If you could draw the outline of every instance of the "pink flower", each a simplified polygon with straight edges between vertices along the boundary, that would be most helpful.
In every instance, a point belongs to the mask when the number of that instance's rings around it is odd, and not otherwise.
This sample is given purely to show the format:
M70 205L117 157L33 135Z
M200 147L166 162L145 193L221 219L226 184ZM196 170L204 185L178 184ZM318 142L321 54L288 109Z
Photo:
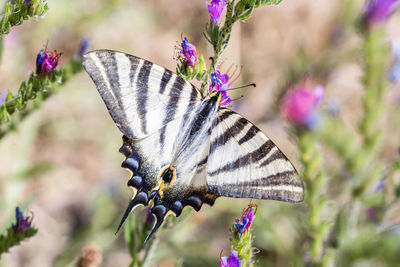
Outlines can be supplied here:
M296 85L289 89L283 99L281 107L286 117L292 122L298 125L306 126L311 129L315 129L318 124L319 117L317 113L316 114L316 109L321 101L324 93L324 88L321 86L316 86L311 92L304 83L303 85Z

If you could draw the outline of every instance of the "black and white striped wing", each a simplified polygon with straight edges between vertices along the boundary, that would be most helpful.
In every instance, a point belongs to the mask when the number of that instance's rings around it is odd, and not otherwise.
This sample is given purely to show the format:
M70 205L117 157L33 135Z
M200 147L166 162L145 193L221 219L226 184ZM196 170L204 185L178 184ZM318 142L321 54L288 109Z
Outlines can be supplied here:
M83 65L94 82L114 121L123 134L131 139L141 139L160 129L168 123L189 113L193 110L193 107L201 101L202 97L199 91L191 84L171 71L150 62L128 54L107 50L97 50L87 53L84 57Z
M286 157L270 139L266 135L250 122L238 114L226 108L221 108L211 134L211 141L207 167L207 184L212 191L221 196L244 198L269 199L291 202L301 202L303 199L303 185L294 167Z

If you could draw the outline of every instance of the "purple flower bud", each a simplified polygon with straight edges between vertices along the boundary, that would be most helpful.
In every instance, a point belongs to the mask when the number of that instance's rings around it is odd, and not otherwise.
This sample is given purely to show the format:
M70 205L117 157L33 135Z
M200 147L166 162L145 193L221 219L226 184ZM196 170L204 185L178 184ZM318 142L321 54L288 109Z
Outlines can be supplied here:
M217 24L218 24L220 17L224 9L227 5L227 4L225 0L212 0L210 4L207 1L206 3L210 16L214 25Z
M316 110L323 97L324 89L322 86L316 86L313 91L310 91L306 84L302 85L296 85L289 89L283 99L281 106L283 112L286 117L292 122L298 125L306 126L311 129L315 129L319 123L319 116Z
M253 204L249 204L246 210L243 211L242 215L241 220L234 223L234 225L239 234L247 233L251 225L255 218L255 216L257 209L257 205Z
M16 223L17 224L13 225L13 230L17 233L22 233L28 230L31 226L31 225L33 218L33 214L26 217L24 217L22 213L19 208L20 207L16 207Z
M365 18L369 25L373 25L377 23L385 22L399 6L399 0L369 0L366 4L364 14Z
M84 54L88 51L89 47L90 44L88 39L86 38L84 38L81 43L79 55L81 56L79 57L83 57Z
M36 63L36 70L39 74L41 72L46 53L44 49L43 49L37 54Z
M181 55L182 53L186 60L186 61L189 65L193 67L197 61L197 52L195 46L188 42L188 40L185 36L181 43L181 49L179 52Z
M221 260L220 267L240 267L242 263L242 262L238 257L238 252L233 250L229 256L230 257L223 256L225 257L221 257Z

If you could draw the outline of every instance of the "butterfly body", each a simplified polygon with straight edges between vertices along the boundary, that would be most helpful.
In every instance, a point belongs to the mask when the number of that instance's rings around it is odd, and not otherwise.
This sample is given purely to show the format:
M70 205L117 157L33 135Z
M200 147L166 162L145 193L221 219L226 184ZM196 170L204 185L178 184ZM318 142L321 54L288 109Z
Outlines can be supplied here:
M243 117L227 108L221 106L221 92L214 91L204 96L191 84L169 70L137 57L110 50L99 50L86 53L83 65L95 83L115 123L123 134L123 144L119 151L126 157L122 165L133 173L127 185L135 189L135 193L126 210L119 228L135 206L139 204L147 205L153 199L152 213L156 216L156 223L149 237L160 227L166 214L170 211L179 216L185 206L190 205L198 212L203 203L212 205L219 196L271 199L292 202L301 202L303 197L303 186L293 166L285 156L264 133Z

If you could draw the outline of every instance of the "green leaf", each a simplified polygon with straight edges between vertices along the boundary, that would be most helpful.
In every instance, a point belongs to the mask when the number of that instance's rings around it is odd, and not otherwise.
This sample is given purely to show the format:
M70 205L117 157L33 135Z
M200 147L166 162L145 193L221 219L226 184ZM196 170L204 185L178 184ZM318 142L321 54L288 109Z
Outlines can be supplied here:
M256 7L258 7L262 5L277 5L281 3L283 1L281 0L257 0L256 3Z
M238 17L238 19L239 19L243 21L247 20L248 19L249 19L253 12L254 8L254 6L251 7L251 8L247 10L244 14Z
M38 18L44 16L48 9L47 3L45 3L45 0L33 0L28 4L25 3L25 0L16 0L14 1L8 1L5 7L4 12L1 17L0 22L0 35L4 35L10 33L11 27L19 25L25 20L32 18Z

